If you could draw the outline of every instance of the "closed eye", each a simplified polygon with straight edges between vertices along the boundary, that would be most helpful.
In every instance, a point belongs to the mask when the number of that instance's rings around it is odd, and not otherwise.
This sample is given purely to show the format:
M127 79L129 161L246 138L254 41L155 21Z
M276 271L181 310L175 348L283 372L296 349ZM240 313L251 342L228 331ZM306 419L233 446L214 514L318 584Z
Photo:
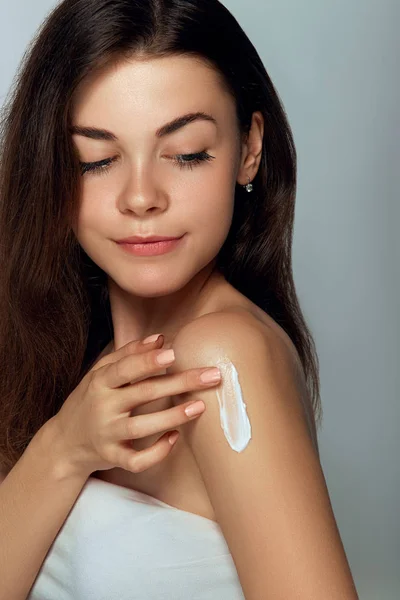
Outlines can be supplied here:
M205 161L212 161L215 157L211 155L204 151L198 153L187 154L181 155L175 155L175 161L179 166L183 168L187 167L192 169L194 165L198 164Z
M216 158L205 151L201 152L188 154L176 155L173 162L181 168L188 168L193 169L194 166L206 161L210 161ZM106 172L110 169L111 165L116 159L116 157L94 162L80 162L81 174L83 175L87 172L104 174Z

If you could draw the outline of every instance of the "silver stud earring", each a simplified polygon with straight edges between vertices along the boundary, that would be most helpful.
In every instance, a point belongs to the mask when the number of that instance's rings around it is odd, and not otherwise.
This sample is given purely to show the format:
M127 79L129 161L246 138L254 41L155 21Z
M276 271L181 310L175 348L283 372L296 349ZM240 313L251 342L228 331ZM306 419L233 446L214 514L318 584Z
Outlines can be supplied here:
M243 186L247 192L251 192L253 190L253 186L251 182L250 184L250 179L248 176L248 184L247 184Z

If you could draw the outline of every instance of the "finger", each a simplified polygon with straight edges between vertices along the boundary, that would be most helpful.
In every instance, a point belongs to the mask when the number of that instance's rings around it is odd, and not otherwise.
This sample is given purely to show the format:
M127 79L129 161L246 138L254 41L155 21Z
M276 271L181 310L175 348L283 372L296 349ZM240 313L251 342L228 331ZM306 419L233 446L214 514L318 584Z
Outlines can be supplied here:
M161 349L154 349L147 352L143 352L139 354L128 354L110 364L106 365L102 371L98 371L101 383L110 389L114 389L136 381L165 369L168 365L172 364L173 360L166 364L159 364L157 361L157 356L164 351Z
M210 371L214 371L215 368L204 367L198 368L188 369L182 372L171 374L167 374L151 377L127 386L119 391L115 403L117 410L121 413L130 411L139 406L158 399L169 396L174 396L198 389L203 389L217 385L221 380L221 376L217 380L210 382L203 382L199 377L204 373Z
M161 333L157 340L143 345L143 340L132 340L117 350L110 353L100 358L95 364L90 371L94 371L107 365L115 362L123 357L134 354L140 354L155 348L160 348L164 342L164 337Z
M148 448L138 451L128 449L126 445L122 445L117 449L112 462L118 466L126 470L134 473L138 473L146 470L152 466L157 464L167 457L179 436L174 441L172 445L169 441L170 435L175 432L168 431L156 442Z
M160 411L131 417L126 417L121 419L115 423L112 429L112 435L115 440L129 440L141 438L175 428L196 418L205 411L205 406L204 402L200 402L199 407L199 412L188 416L184 410L189 406L194 404L193 400L184 404Z

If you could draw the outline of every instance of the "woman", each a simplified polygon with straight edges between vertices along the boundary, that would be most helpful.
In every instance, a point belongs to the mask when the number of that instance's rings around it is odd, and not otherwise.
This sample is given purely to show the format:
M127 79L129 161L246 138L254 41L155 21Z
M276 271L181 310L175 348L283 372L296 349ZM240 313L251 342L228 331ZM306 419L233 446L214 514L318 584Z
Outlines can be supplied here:
M217 0L140 0L63 0L47 18L24 63L4 121L1 181L1 359L5 374L1 381L1 462L5 476L1 488L3 539L8 538L7 598L112 598L298 598L351 599L358 598L333 514L319 459L317 429L321 419L317 355L296 296L291 267L291 254L296 178L296 152L284 110L256 50L234 18ZM197 375L208 367L219 367L220 379L201 387ZM182 410L195 400L204 402L197 416L189 419ZM161 347L169 351L162 369L154 360ZM158 332L164 336L144 347L139 341ZM171 449L166 436L178 427L179 437ZM152 236L173 238L168 242L150 243Z

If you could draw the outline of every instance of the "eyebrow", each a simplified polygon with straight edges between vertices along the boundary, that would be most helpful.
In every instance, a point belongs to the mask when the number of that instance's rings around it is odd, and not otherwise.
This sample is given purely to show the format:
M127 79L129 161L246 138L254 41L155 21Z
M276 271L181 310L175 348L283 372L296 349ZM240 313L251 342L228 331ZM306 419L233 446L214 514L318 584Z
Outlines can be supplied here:
M198 112L192 112L178 117L160 127L155 133L157 138L161 138L170 134L182 128L190 123L197 121L208 121L214 123L217 127L217 122L215 118L209 114L200 111ZM90 139L108 141L117 141L118 137L110 131L93 127L76 125L70 127L69 130L71 133L86 137Z

